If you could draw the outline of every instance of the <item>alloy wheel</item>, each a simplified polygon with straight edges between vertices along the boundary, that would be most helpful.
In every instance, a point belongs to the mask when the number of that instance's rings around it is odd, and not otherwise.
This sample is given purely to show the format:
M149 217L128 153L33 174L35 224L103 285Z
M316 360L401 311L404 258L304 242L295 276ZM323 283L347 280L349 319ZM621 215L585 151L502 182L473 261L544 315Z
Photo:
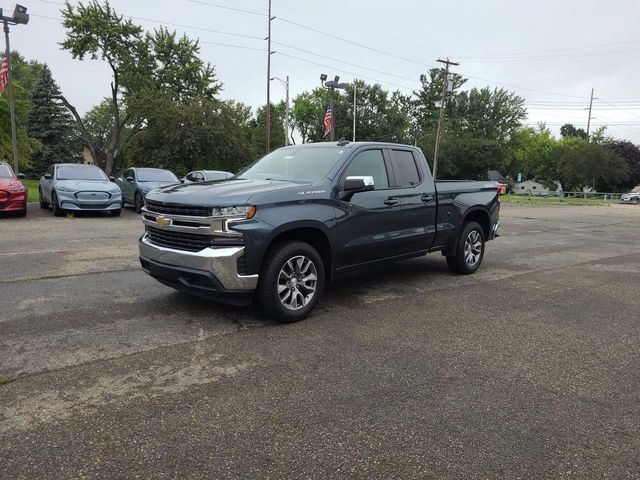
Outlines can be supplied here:
M318 279L316 267L312 260L302 254L289 259L283 266L279 272L277 285L278 295L283 306L290 310L299 310L305 307L315 297Z
M472 230L467 237L465 241L464 252L464 256L466 264L470 267L474 267L479 261L482 254L482 239L480 233L476 230Z

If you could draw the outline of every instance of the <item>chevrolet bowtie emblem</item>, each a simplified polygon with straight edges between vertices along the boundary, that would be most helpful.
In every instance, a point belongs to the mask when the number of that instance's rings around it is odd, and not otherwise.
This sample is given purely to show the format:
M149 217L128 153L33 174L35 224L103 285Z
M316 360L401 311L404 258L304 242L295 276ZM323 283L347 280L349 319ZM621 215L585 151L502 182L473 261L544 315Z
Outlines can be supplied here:
M157 217L156 218L156 223L162 226L170 225L171 224L171 220L165 217L161 216Z

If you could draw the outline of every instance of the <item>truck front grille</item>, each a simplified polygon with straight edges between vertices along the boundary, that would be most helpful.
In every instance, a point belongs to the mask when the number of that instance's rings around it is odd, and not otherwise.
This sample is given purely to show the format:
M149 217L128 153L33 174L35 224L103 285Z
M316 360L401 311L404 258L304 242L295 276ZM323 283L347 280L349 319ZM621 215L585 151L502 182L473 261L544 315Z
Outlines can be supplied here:
M168 214L188 216L193 216L208 217L211 213L208 207L181 205L163 204L163 203L151 200L146 200L145 206L148 211L163 214Z
M158 229L147 225L146 229L148 241L153 244L168 248L197 252L202 250L210 246L211 240L210 236L206 235L195 234L172 231Z

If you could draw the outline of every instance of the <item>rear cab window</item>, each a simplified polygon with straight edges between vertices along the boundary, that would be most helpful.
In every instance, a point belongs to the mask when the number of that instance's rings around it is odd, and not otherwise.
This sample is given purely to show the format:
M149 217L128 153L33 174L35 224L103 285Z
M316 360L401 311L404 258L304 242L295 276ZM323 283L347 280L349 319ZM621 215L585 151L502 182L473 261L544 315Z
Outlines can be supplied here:
M389 151L391 162L395 175L395 183L394 187L399 188L409 188L418 185L422 179L413 152L406 150L389 149Z

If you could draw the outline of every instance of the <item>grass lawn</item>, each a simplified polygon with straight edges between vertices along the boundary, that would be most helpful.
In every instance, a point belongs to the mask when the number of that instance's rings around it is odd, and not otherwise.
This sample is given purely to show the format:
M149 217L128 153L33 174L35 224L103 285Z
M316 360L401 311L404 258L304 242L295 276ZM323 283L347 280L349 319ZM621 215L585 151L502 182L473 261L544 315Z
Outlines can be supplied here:
M619 203L619 200L607 200L605 201L601 198L590 198L568 197L556 197L552 196L548 197L542 197L507 194L500 197L501 201L505 203L532 205L573 205L596 206L604 206L613 203Z
M28 189L28 202L38 202L38 192L39 180L21 180L22 184Z

